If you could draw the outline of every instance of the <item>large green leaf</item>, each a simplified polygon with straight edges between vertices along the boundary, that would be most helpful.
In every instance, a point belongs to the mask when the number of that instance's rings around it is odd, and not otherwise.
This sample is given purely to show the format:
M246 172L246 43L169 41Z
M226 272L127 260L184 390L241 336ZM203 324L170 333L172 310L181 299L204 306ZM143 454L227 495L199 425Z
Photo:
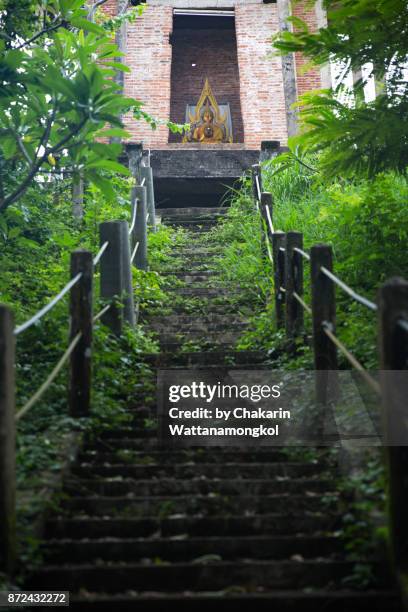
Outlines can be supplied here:
M87 164L87 168L99 168L108 170L122 174L126 176L131 176L130 170L123 165L115 161L106 159L101 159Z

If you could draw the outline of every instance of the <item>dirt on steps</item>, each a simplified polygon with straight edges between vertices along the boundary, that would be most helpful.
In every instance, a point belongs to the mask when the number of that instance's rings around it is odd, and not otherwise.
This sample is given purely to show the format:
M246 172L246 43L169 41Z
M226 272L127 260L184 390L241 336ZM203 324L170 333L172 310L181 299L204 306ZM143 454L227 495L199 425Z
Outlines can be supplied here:
M154 408L131 406L131 425L107 431L86 443L67 479L60 507L48 520L43 548L44 564L31 575L27 589L70 590L73 610L145 611L184 610L233 610L242 609L313 612L381 612L401 609L385 563L380 559L361 559L375 577L371 589L350 589L350 577L355 574L356 562L348 560L339 532L344 508L336 490L336 466L327 450L316 450L314 454L296 457L286 449L219 448L165 450L158 445ZM205 233L225 214L225 210L191 208L162 211L162 221L189 231L189 244L173 254L182 267L175 271L182 285L174 291L179 296L172 315L143 315L143 324L157 331L162 350L159 355L144 355L153 367L269 368L270 357L259 351L236 351L233 343L246 326L245 316L234 307L228 309L228 294L239 289L214 284L219 276L211 270L220 248L203 240ZM183 310L182 301L195 297L207 301L206 313ZM207 343L205 348L184 349L191 341Z

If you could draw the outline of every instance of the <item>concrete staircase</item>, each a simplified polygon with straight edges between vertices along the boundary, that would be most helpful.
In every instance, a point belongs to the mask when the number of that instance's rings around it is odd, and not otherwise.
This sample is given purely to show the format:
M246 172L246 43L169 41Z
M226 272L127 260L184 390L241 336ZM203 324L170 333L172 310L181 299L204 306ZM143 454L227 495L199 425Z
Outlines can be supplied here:
M175 609L179 611L243 609L285 611L381 612L400 609L386 568L380 560L362 560L371 566L375 587L364 590L350 589L347 580L356 567L344 554L344 544L337 535L344 509L336 490L336 467L326 450L316 451L312 459L295 458L285 449L214 448L209 449L163 450L157 443L154 406L142 406L130 409L132 426L106 432L86 444L65 483L66 496L59 512L48 520L44 548L44 565L30 578L31 589L71 590L71 607L77 610L143 611ZM220 213L211 209L171 209L163 215L162 222L191 231L188 247L173 255L183 262L177 276L185 284L174 291L180 295L205 297L209 304L206 314L185 312L180 304L171 315L146 318L144 323L159 333L162 349L161 355L150 355L149 360L155 366L208 368L233 363L250 368L265 367L265 355L256 351L236 352L233 347L235 339L246 326L245 319L218 299L211 307L211 300L230 291L215 284L216 274L211 269L211 262L218 250L202 244L203 233L216 223ZM187 340L210 342L210 350L177 352Z

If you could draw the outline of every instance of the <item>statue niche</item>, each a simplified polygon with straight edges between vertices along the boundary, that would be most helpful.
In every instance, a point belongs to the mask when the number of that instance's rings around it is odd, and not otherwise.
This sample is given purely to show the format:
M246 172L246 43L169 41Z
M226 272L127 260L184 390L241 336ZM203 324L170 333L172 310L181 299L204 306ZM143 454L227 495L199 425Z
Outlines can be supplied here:
M207 78L200 98L196 106L188 105L186 112L186 120L190 125L190 129L183 139L183 143L194 142L204 144L227 143L232 142L231 118L230 113L229 104L222 105L225 109L223 113L215 98Z

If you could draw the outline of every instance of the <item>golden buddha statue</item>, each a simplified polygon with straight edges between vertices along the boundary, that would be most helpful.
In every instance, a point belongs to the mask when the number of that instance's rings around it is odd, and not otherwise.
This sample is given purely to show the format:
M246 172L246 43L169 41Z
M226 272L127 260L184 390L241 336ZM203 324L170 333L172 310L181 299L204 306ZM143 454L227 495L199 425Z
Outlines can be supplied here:
M201 143L210 143L225 142L225 132L215 121L215 115L208 103L201 111L201 124L193 130L192 140Z
M203 144L211 144L232 142L232 138L227 127L227 115L222 116L218 105L209 83L208 79L206 79L202 93L195 109L194 115L190 113L189 119L190 121L190 131L183 137L183 142L195 142Z

